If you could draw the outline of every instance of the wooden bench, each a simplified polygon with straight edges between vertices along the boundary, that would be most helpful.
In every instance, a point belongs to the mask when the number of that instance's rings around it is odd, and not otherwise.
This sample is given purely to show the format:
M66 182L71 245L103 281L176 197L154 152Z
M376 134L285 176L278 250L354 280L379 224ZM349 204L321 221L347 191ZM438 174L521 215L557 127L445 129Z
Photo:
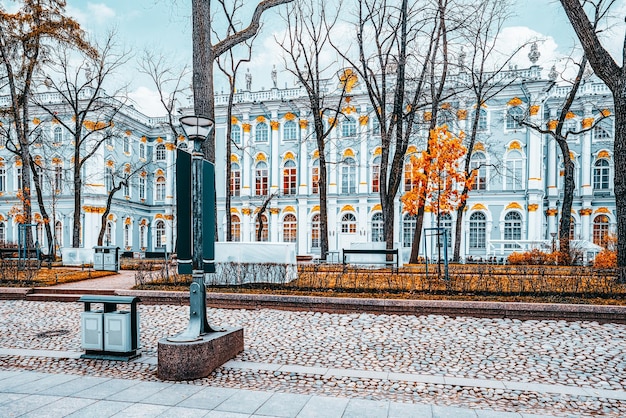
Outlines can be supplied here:
M383 261L368 260L367 262L358 263L367 265L374 264L379 264L391 267L394 272L397 272L399 265L399 254L398 249L343 249L342 252L343 267L345 272L348 263L350 263L346 257L352 254L359 255L386 255ZM394 255L393 260L387 260L387 255Z

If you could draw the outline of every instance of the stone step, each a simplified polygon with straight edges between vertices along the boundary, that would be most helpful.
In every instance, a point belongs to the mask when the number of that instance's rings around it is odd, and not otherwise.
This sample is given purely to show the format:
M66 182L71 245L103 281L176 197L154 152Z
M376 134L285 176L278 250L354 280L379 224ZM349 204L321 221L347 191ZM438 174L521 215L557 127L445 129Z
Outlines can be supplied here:
M49 287L37 287L32 289L31 295L34 294L56 294L61 295L66 294L70 294L74 295L77 294L84 295L82 294L97 295L115 295L115 290L109 289L83 289L71 288Z
M32 293L26 295L25 300L29 301L50 302L76 302L83 294L53 293L52 294L46 293Z

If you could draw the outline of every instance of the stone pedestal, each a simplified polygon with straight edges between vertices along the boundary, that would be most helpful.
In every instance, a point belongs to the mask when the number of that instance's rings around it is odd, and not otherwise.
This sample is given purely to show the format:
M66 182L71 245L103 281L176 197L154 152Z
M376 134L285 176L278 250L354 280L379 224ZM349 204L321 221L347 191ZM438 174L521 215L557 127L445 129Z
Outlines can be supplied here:
M229 328L222 332L212 332L205 335L200 340L191 342L172 342L164 338L158 341L158 369L157 374L160 379L167 380L191 380L206 377L215 369L234 357L244 349L244 343L243 328Z

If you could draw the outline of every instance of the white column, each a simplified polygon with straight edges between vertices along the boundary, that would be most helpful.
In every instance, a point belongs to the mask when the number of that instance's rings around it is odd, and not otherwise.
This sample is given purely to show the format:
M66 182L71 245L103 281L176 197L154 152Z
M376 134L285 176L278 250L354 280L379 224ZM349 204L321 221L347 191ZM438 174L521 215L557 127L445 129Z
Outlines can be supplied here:
M269 233L268 242L281 242L279 226L280 210L279 208L270 208L269 211L270 213L268 218L269 220Z
M254 169L252 157L249 152L243 152L243 162L241 167L242 173L242 185L241 196L251 196L252 192L251 186L252 176ZM250 136L250 132L251 126L247 121L242 124L243 136L242 143L248 150L251 145ZM242 236L242 241L246 241L245 240ZM244 224L242 219L242 226Z
M306 201L303 199L299 199L297 210L297 223L298 227L297 234L297 254L301 255L309 253L309 249L310 223L308 218Z
M333 164L337 162L337 134L336 121L332 121L333 129L328 137L329 141L329 154L327 162L328 175L329 181L328 194L337 194L338 190L338 182L340 169L339 164Z
M591 218L592 210L591 208L586 208L579 211L581 219L581 227L580 240L593 241L592 236Z
M541 134L530 128L526 128L528 137L528 153L527 157L528 161L527 168L528 166L528 190L538 190L542 189L542 182L541 163L542 159L541 138ZM532 123L539 125L540 121L538 113L530 117Z
M299 161L300 162L299 175L300 180L299 185L299 189L298 194L303 196L308 194L308 187L313 186L308 184L310 180L310 177L308 173L309 159L307 151L307 141L305 141L307 133L308 120L303 119L299 121L300 131L300 138Z
M556 147L556 141L551 137L548 141L548 158L547 177L548 196L558 196L557 178L558 174L557 167L558 167L558 163ZM529 162L532 164L532 161Z
M252 239L251 228L253 232L255 228L252 228L251 219L251 210L248 206L242 209L241 232L241 242L250 242L255 241Z
M364 114L359 117L358 136L360 144L360 149L359 180L358 193L363 194L367 194L369 190L368 175L369 160L371 155L368 151L367 131L368 123L368 117ZM365 112L366 108L361 110Z
M279 156L279 122L274 120L269 122L271 127L270 138L271 155L270 160L270 178L271 182L270 193L277 193L279 189L280 179L280 171L281 162Z
M587 131L582 135L581 164L581 188L583 196L592 196L593 192L592 183L591 185L592 177L591 150L591 131ZM583 121L583 127L590 127L593 122L593 118L585 118Z

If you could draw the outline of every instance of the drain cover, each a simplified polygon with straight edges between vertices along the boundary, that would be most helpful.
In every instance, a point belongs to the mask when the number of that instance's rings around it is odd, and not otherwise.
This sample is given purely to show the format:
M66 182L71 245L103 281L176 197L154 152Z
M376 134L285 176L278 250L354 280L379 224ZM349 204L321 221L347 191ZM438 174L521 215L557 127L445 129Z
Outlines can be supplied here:
M59 330L52 330L41 332L37 334L36 333L36 337L41 338L48 338L58 336L62 336L70 333L70 330L61 329Z

